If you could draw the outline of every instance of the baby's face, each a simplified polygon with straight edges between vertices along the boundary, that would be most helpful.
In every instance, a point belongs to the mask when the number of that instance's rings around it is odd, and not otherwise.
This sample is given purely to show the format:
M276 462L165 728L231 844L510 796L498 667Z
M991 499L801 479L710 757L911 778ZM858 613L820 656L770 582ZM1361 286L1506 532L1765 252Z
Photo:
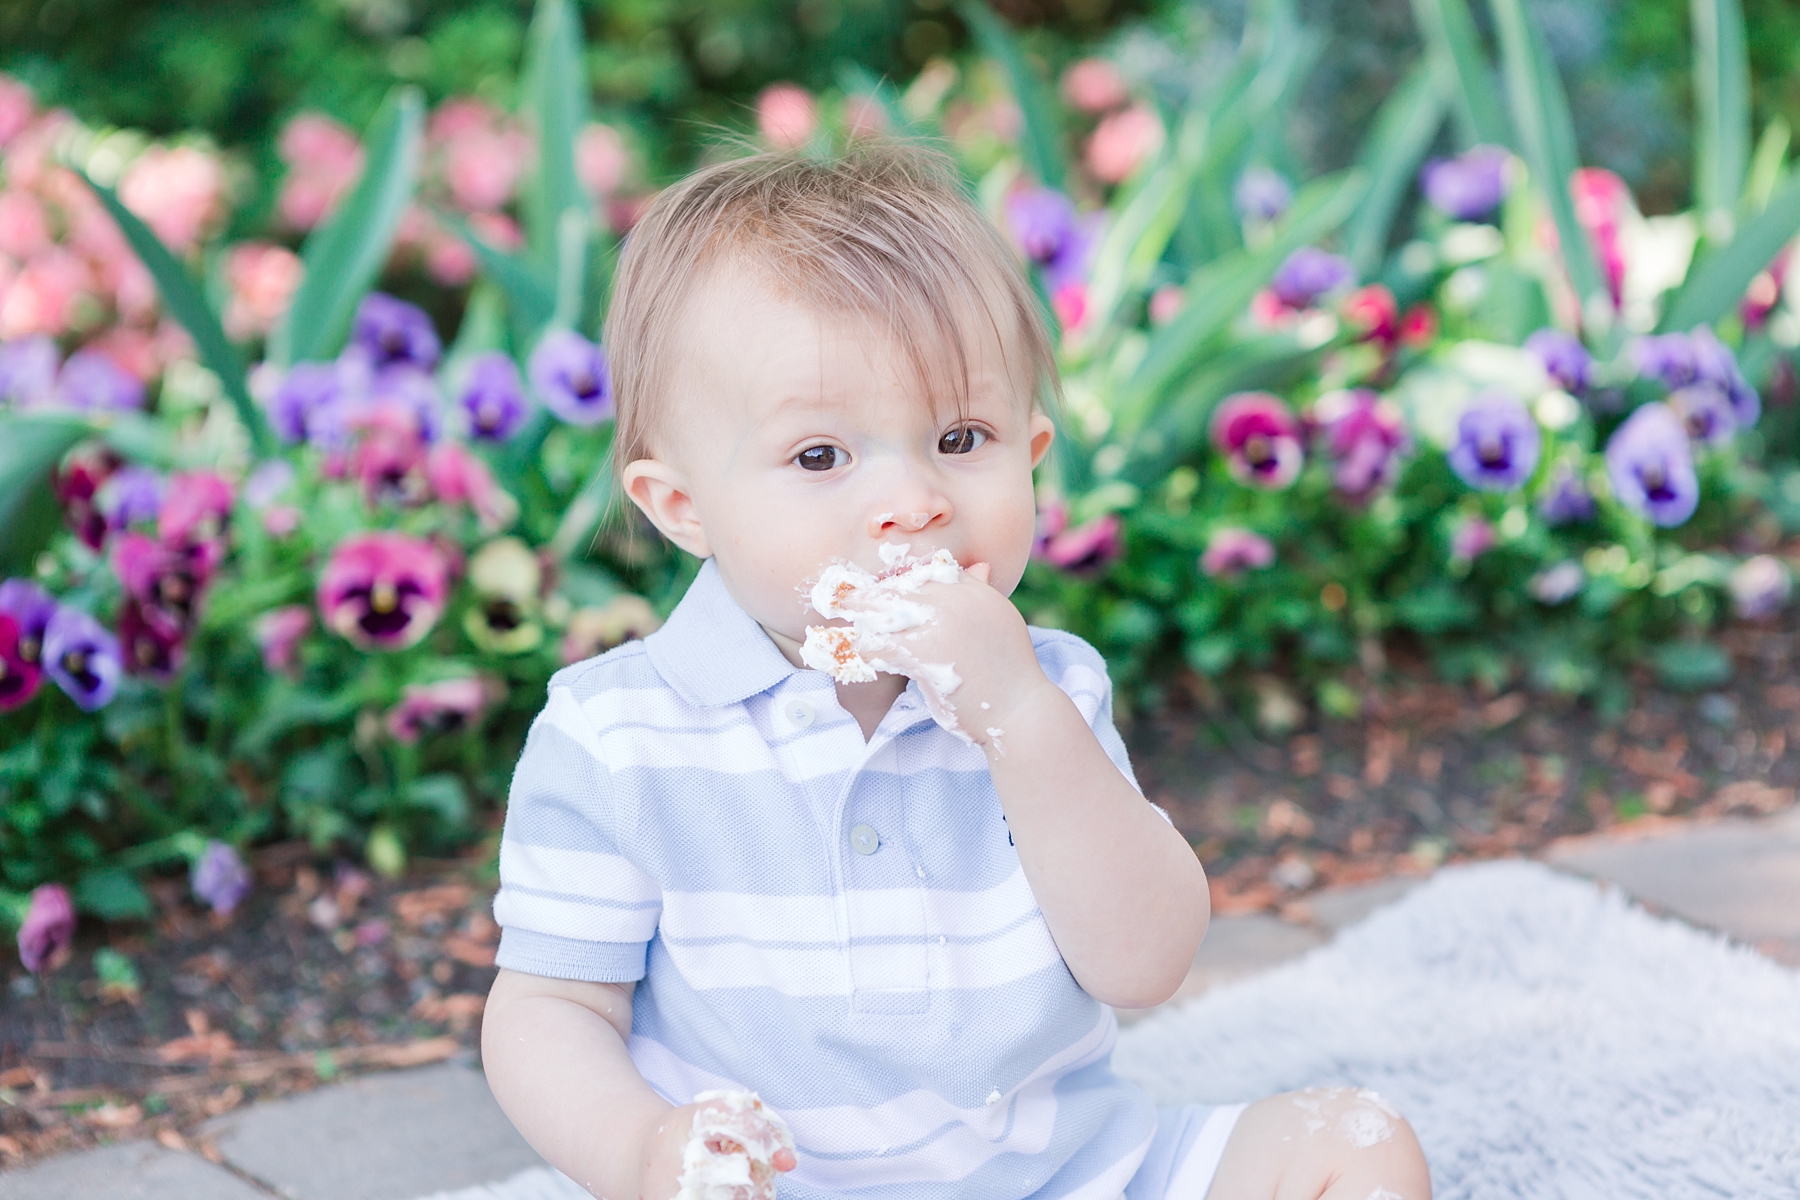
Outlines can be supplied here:
M699 289L687 309L682 360L672 379L669 416L655 442L656 459L627 467L627 491L665 532L691 552L713 555L732 596L778 640L803 640L805 624L821 621L804 599L806 587L832 560L846 560L878 573L882 543L909 543L917 556L948 548L961 564L988 563L991 584L1007 594L1017 585L1029 556L1036 515L1031 471L1051 443L1052 424L1032 406L1023 350L1000 345L984 316L968 319L969 395L963 412L944 401L934 413L902 350L858 315L826 316L782 298L748 272L723 269Z

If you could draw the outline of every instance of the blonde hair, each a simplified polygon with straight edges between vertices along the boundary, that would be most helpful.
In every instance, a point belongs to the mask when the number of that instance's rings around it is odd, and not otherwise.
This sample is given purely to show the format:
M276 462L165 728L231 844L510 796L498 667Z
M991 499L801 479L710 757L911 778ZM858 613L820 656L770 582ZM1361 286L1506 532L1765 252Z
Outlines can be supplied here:
M828 158L794 153L760 153L704 167L658 196L629 233L617 271L604 334L616 407L615 471L649 454L666 409L667 382L684 336L683 311L697 280L726 260L752 268L780 293L823 313L855 312L886 326L934 405L949 397L960 411L966 402L969 366L968 335L961 325L972 314L987 319L1005 355L1018 347L1025 362L1005 361L1008 373L1028 371L1034 402L1053 398L1058 388L1051 339L1037 297L1022 274L1019 261L992 223L968 197L956 168L943 153L912 143L861 139Z

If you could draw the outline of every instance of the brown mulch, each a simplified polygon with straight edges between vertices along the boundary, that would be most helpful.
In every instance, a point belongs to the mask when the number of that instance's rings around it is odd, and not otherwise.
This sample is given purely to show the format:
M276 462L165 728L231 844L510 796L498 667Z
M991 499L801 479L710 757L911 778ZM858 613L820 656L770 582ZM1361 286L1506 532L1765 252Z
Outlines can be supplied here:
M1727 636L1738 670L1729 690L1698 695L1662 691L1643 679L1636 708L1610 724L1583 703L1514 691L1487 692L1440 683L1422 663L1396 659L1357 682L1362 712L1354 721L1308 717L1286 738L1264 737L1205 685L1190 680L1168 709L1131 730L1133 759L1146 793L1166 807L1208 865L1215 913L1269 912L1305 921L1307 894L1322 887L1427 871L1442 862L1530 853L1563 836L1673 821L1773 812L1793 804L1800 777L1800 686L1792 681L1796 640L1789 629L1741 628ZM429 1063L474 1051L498 933L488 911L494 887L491 838L465 860L416 863L403 881L381 880L294 843L265 848L254 857L258 888L229 920L199 910L178 878L152 885L160 915L148 926L83 927L70 965L40 981L10 960L0 981L0 1169L80 1146L140 1135L216 1158L198 1130L206 1120L253 1100L289 1094L356 1072ZM104 947L123 955L136 970L138 987L101 986L93 956Z

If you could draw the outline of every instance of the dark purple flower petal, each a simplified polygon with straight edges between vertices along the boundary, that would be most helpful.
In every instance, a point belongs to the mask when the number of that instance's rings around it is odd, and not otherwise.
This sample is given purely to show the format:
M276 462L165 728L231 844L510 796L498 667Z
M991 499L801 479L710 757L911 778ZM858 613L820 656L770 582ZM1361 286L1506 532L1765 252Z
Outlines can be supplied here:
M220 914L231 914L252 888L252 875L233 847L221 841L211 840L193 864L190 873L190 884L195 895Z
M1560 330L1546 328L1536 331L1525 340L1524 349L1538 359L1547 373L1561 389L1577 396L1582 395L1590 385L1592 374L1592 359L1582 342L1574 336Z
M41 682L42 670L34 655L30 660L24 657L21 646L21 630L19 620L9 613L0 610L0 713L26 704L35 695Z
M1006 199L1005 212L1008 228L1015 242L1028 259L1039 264L1049 263L1075 233L1076 213L1074 202L1061 192L1046 187L1027 187L1015 191Z
M1496 390L1480 393L1472 399L1459 419L1456 440L1449 450L1448 459L1453 470L1471 487L1489 491L1509 491L1524 484L1536 469L1541 449L1541 436L1537 424L1521 400L1510 394Z
M572 330L560 329L545 334L531 354L528 366L529 379L538 396L557 417L570 424L589 425L609 418L613 411L609 374L605 352L601 347Z
M1229 396L1215 409L1210 425L1210 437L1216 449L1227 456L1227 465L1234 478L1252 486L1273 490L1285 489L1296 480L1305 460L1300 425L1284 401L1270 393L1252 392Z
M1699 488L1686 431L1679 417L1665 404L1646 404L1635 411L1613 434L1604 452L1612 490L1622 504L1662 527L1679 526L1691 517L1698 504Z
M1333 478L1336 489L1350 499L1360 501L1394 480L1399 457L1410 445L1403 415L1395 405L1371 390L1358 388L1327 393L1316 402L1311 413L1319 427L1333 465Z
M37 334L0 344L0 403L9 403L18 407L34 407L47 403L53 398L59 363L59 354L55 341L47 335Z
M1352 286L1356 280L1356 272L1350 260L1307 245L1294 251L1277 270L1271 282L1271 291L1288 308L1299 309L1311 307L1322 297Z
M45 632L58 607L57 600L33 582L19 577L0 582L0 612L12 616L19 625L18 653L25 661L36 664L41 662Z
M85 711L95 711L109 703L116 691L122 667L118 639L86 613L68 606L59 606L46 628L42 653L44 669L67 695Z
M125 411L140 409L144 402L145 385L102 352L89 349L77 350L64 364L57 378L56 395L64 405L83 411Z
M471 437L484 440L502 441L510 437L523 421L527 412L527 403L519 370L510 356L498 351L479 355L471 361L465 374L458 402L467 417Z
M1251 166L1240 175L1234 188L1234 203L1240 218L1265 223L1275 221L1287 211L1293 200L1293 192L1289 181L1280 173L1265 166Z
M1421 173L1420 182L1427 200L1440 211L1457 220L1470 221L1485 217L1500 205L1508 190L1508 152L1496 146L1478 146L1453 159L1436 159L1426 164Z
M1053 295L1070 285L1085 283L1104 231L1105 213L1095 212L1078 218L1071 232L1058 250L1042 267L1045 286Z
M375 292L365 296L359 305L353 322L352 341L366 352L376 368L403 363L428 372L436 366L441 352L441 343L428 314L418 307L383 293Z
M1698 382L1674 391L1668 396L1667 403L1682 421L1689 435L1694 441L1711 446L1730 444L1738 429L1736 412L1727 393L1721 387L1709 382Z

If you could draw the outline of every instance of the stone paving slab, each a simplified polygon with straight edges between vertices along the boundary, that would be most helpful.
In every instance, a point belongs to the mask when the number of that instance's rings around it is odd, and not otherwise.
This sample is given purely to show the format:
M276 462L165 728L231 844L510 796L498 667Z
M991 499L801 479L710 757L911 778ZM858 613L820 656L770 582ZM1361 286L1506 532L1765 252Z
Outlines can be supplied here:
M202 1136L211 1139L228 1163L291 1200L406 1200L492 1181L543 1164L502 1113L479 1069L464 1062L373 1075L286 1099L251 1106L202 1126Z
M0 1174L0 1200L268 1200L268 1194L195 1155L171 1151L147 1139L66 1154L25 1168Z

